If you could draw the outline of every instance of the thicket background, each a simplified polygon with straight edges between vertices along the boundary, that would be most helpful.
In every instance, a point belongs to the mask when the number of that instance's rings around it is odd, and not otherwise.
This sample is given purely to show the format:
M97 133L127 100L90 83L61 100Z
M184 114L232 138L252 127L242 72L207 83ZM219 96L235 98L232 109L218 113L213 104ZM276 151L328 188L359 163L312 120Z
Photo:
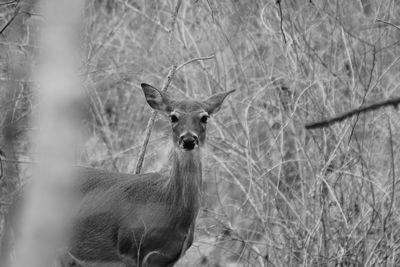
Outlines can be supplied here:
M223 108L208 124L208 146L204 152L204 186L203 207L198 219L195 241L178 266L355 266L400 265L400 225L398 181L399 112L391 107L360 115L323 129L305 130L304 123L330 117L362 105L399 96L400 76L400 2L393 0L280 0L198 0L182 1L173 29L171 23L177 0L86 0L82 46L83 74L91 114L85 118L87 124L84 152L78 157L81 164L122 172L133 172L151 110L146 104L139 85L142 81L161 88L171 66L196 57L215 55L215 59L191 63L177 73L168 91L175 95L197 98L204 98L213 93L235 89L236 93L229 97ZM0 112L2 127L0 149L6 157L2 162L0 203L2 215L6 212L12 194L30 175L31 161L27 136L37 128L29 123L29 116L36 110L31 97L34 82L29 74L34 70L38 51L37 38L40 16L33 7L34 1L2 1L0 6ZM169 123L161 117L156 122L145 158L144 172L159 170L166 161L169 148Z

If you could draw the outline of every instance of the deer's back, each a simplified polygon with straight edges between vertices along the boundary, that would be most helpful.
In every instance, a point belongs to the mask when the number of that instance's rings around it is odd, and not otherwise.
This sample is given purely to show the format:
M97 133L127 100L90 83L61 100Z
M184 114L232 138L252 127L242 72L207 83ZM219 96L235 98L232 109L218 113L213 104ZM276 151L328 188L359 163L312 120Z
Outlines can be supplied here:
M118 184L129 184L133 186L137 184L144 184L153 183L154 181L158 181L163 177L158 173L149 173L136 175L116 172L111 172L104 170L85 167L77 167L76 172L81 193L86 194L94 190L105 190L110 188ZM165 181L165 177L163 180Z

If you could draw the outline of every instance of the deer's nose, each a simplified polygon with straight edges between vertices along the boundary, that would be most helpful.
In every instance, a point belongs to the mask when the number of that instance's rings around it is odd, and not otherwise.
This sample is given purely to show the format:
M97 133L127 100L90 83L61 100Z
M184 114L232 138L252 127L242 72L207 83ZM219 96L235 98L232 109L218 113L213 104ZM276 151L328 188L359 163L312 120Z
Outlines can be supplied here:
M192 133L188 132L186 133L181 135L179 140L179 144L185 149L187 150L191 150L195 148L195 146L199 143L197 135L196 135Z

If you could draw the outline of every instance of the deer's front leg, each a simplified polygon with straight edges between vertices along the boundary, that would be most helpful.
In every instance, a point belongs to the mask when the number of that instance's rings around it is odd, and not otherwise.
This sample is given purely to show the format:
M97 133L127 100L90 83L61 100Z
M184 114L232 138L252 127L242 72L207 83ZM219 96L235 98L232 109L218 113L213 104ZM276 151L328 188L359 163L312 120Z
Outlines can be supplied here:
M138 259L137 255L138 245L136 241L135 236L133 232L126 228L120 228L118 232L117 243L117 248L118 254L121 259L121 260L126 267L135 267L139 266L138 263Z

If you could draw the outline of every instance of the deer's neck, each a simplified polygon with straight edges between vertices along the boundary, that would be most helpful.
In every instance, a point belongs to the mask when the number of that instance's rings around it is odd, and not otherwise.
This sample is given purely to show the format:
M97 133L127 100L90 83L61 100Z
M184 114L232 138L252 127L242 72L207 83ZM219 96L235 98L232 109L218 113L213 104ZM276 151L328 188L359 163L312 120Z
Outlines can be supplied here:
M168 185L169 197L174 207L183 211L187 211L189 210L197 214L198 209L200 205L201 197L202 174L201 157L199 149L197 149L190 151L183 151L180 149L175 149L171 158L172 162L171 177Z

